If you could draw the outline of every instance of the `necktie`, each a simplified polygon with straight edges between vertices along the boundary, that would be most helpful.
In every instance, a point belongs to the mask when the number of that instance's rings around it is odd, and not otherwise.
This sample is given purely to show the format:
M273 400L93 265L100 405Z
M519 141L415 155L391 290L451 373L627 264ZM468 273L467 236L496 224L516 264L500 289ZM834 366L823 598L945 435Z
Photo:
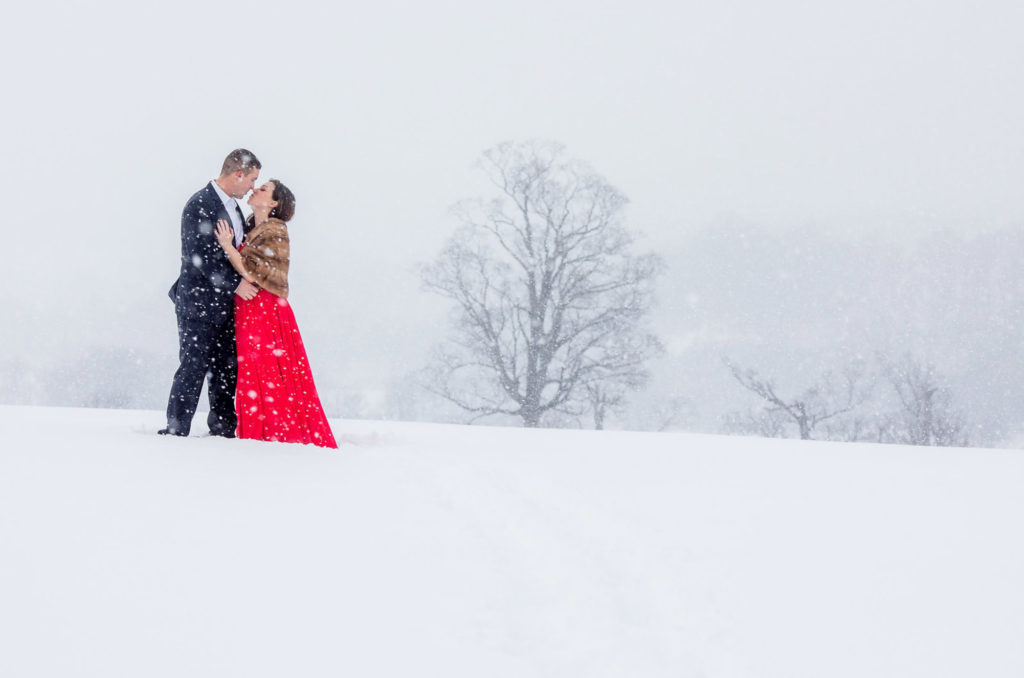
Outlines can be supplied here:
M236 247L241 244L242 236L242 232L244 232L244 227L245 221L244 216L237 202L235 202L235 210L239 219L239 223L241 224L241 228L235 231L235 243Z

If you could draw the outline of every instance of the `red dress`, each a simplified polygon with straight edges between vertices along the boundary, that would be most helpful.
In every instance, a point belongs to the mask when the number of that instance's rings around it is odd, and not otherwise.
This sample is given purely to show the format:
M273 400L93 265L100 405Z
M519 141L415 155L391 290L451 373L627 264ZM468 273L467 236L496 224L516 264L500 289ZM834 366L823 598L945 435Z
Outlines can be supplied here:
M311 444L331 448L337 447L315 387L306 352L291 308L287 300L263 289L249 301L235 297L235 323L238 363L236 402L238 425L236 434L239 438Z

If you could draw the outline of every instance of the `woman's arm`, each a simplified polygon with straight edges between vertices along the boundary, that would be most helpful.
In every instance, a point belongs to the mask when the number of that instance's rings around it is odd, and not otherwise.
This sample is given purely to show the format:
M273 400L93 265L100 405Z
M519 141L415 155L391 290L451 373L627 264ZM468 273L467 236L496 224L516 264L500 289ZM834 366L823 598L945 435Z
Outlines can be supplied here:
M234 236L234 232L232 228L226 220L220 219L217 223L216 236L228 259L236 271L246 280L251 283L255 283L255 279L247 272L243 264L241 256L237 249L233 246Z

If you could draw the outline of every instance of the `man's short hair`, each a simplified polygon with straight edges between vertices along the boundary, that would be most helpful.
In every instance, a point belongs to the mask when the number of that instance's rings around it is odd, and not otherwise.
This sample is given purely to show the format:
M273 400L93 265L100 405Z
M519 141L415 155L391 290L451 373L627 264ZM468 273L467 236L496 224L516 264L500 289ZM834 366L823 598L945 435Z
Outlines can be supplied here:
M254 169L259 170L262 166L260 162L252 152L243 148L232 150L224 160L221 171L221 176L225 176L242 170L243 174L248 174Z

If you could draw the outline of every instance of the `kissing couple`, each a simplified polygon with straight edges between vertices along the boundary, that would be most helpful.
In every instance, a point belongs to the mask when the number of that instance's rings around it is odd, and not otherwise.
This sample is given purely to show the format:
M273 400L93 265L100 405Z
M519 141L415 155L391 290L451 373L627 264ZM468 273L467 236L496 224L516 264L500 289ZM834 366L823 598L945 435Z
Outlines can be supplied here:
M167 406L167 425L159 434L188 437L204 381L208 381L210 435L309 444L330 448L338 448L314 385L313 377L288 296L289 245L288 224L295 212L295 196L280 180L272 179L255 188L262 165L253 153L238 148L226 156L219 176L188 199L181 218L181 265L179 277L169 291L177 317L180 365L175 373ZM251 193L247 201L253 212L246 220L237 201Z

